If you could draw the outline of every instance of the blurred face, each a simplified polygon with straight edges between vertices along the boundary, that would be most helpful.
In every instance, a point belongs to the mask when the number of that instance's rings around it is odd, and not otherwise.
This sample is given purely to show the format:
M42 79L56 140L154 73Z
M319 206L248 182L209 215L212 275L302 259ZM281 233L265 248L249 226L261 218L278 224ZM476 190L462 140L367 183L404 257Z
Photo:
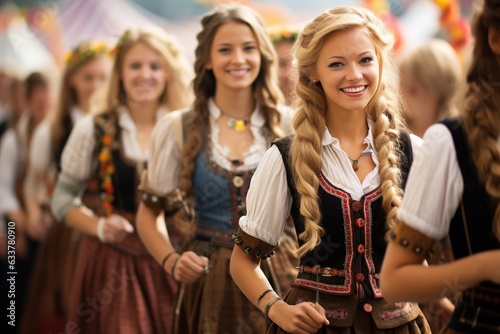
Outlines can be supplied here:
M409 71L405 70L401 70L401 82L403 95L405 99L406 109L406 116L411 129L417 136L423 136L426 129L438 120L439 97L432 91L424 87L416 81Z
M216 89L218 93L222 90L230 90L251 89L251 86L257 77L260 71L261 61L261 55L258 46L258 42L252 30L245 24L235 22L231 21L220 26L215 35L211 46L210 55L210 59L206 66L207 69L211 69L216 79Z
M283 41L276 43L275 47L278 57L279 70L278 74L279 78L279 84L282 91L284 95L288 98L292 90L291 76L292 64L292 57L291 50L293 43L289 41Z
M108 57L101 55L79 67L73 74L70 79L70 82L72 87L76 93L78 103L83 105L87 104L91 96L105 81L111 70L111 63Z
M51 107L51 98L50 89L46 88L38 87L33 90L31 95L27 101L27 106L30 113L33 118L38 122L42 120L48 113Z
M137 103L158 101L165 89L167 77L167 64L163 57L156 51L142 43L138 43L130 48L125 55L122 68L122 78L123 84L128 101Z
M363 112L368 103L374 95L378 85L379 77L379 66L375 51L375 47L366 33L361 29L352 29L345 31L338 31L327 36L324 44L316 64L316 73L312 79L318 80L321 84L325 93L329 112Z

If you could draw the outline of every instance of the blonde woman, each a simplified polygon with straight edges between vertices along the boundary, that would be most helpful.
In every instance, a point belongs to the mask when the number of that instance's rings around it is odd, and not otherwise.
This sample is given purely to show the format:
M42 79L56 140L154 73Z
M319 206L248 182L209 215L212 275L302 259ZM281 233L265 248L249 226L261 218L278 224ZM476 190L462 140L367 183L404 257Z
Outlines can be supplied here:
M39 242L33 273L30 280L27 302L20 333L33 333L38 328L45 328L49 331L57 332L63 329L68 305L68 297L76 255L81 237L81 233L70 228L64 224L55 224L48 208L48 202L55 183L55 177L60 168L61 153L73 126L79 119L89 112L91 95L103 84L110 71L111 64L108 48L100 42L86 42L77 46L69 53L62 79L58 108L51 118L41 123L36 129L31 140L28 169L24 185L24 192L27 214L27 230L30 237Z
M487 0L479 2L471 25L475 42L471 64L467 76L466 94L457 119L449 119L430 127L424 137L424 142L410 173L405 198L397 214L398 222L389 235L390 242L382 270L382 285L389 300L411 300L424 302L439 298L449 292L461 295L446 329L441 333L500 333L500 241L499 176L500 150L498 141L500 132L500 0ZM434 242L446 237L450 238L455 261L443 265L424 267L422 264Z
M429 126L441 119L457 114L456 97L462 81L462 67L455 51L448 42L438 39L434 39L402 56L398 64L401 75L401 82L406 105L407 116L410 130L417 136L422 137Z
M158 121L169 111L188 105L190 101L189 85L190 75L189 67L174 37L161 29L140 29L125 31L116 46L114 64L112 69L105 110L95 115L89 115L81 119L73 129L61 156L61 169L51 202L51 208L55 218L84 233L74 275L74 281L69 299L68 324L86 333L166 333L171 331L173 308L177 288L175 282L167 277L146 250L137 235L135 228L135 216L137 205L137 186L149 155L148 146L151 133ZM82 190L86 190L85 203L90 203L94 193L93 203L86 207L82 204Z
M298 76L296 88L299 108L293 120L296 135L279 140L265 155L254 176L247 198L248 214L240 220L231 261L231 275L247 297L274 323L270 332L311 333L429 333L427 324L416 303L391 304L385 300L379 285L379 272L386 246L384 236L393 221L413 152L419 142L418 138L408 133L402 122L402 110L388 55L394 42L379 19L367 10L356 7L337 7L324 12L307 24L299 35L294 47ZM258 267L260 260L271 255L278 242L287 217L291 213L301 245L296 254L300 259L299 274L285 300L278 296Z
M266 319L245 298L231 279L228 266L232 248L231 235L235 231L239 217L246 212L246 193L255 168L272 141L281 136L280 121L282 117L279 104L283 99L276 81L276 54L259 15L248 7L237 5L227 5L218 7L203 17L196 50L194 90L196 98L189 112L178 112L163 119L153 135L148 173L143 186L143 202L140 207L138 228L142 239L163 269L182 284L178 308L177 333L233 333L239 330L263 333L267 326ZM190 212L189 205L194 204L193 222L179 221L194 231L186 247L179 254L155 228L155 219L161 212L175 210L180 200L188 210L179 212L179 218Z

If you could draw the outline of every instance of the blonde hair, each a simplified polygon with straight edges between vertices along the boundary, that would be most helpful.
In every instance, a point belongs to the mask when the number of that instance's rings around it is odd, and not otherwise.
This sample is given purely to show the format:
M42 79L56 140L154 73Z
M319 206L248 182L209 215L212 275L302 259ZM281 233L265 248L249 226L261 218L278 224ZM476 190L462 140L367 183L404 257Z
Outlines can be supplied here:
M177 40L173 35L160 28L151 27L132 30L128 30L123 33L115 49L115 58L111 74L108 90L106 96L107 100L103 108L103 111L113 110L120 105L126 105L126 93L121 82L121 73L125 56L132 47L140 43L159 53L164 58L167 67L168 79L165 90L160 99L160 105L170 111L186 107L192 100L192 93L190 89L190 81L192 78L192 70L187 60L182 53Z
M52 136L51 141L52 151L55 157L58 153L60 144L69 123L71 125L70 115L70 111L73 106L78 104L76 92L70 81L73 75L83 66L100 57L107 57L109 51L105 45L101 43L93 42L81 42L74 48L66 58L66 66L62 76L61 90L59 96L59 100L57 108L52 116L51 123L51 132Z
M281 137L282 135L279 125L281 121L281 116L278 110L278 105L284 100L277 83L277 57L262 20L258 14L248 7L234 4L219 5L211 12L204 16L201 22L202 30L197 34L198 45L195 51L196 58L194 66L195 70L194 89L196 96L192 108L192 118L189 120L182 158L182 168L180 184L182 190L188 197L192 197L192 178L194 171L194 161L202 148L207 128L209 112L208 107L208 100L215 95L216 79L212 71L207 69L206 65L210 59L210 52L215 34L222 25L228 22L235 22L245 24L252 30L256 37L261 58L261 65L260 72L253 85L253 94L265 118L265 127L269 129L275 138Z
M305 243L296 251L296 256L301 257L317 246L324 231L320 225L321 217L318 200L319 176L322 168L321 152L322 148L322 138L325 127L326 103L325 94L320 84L312 81L310 76L314 73L317 60L325 40L332 32L356 29L363 29L374 44L379 64L380 82L373 97L366 107L367 117L374 122L373 133L375 150L377 151L379 162L379 174L383 198L383 207L387 215L387 225L391 227L402 198L400 165L397 145L400 131L405 128L402 122L402 106L393 64L388 60L393 44L393 38L374 14L364 8L347 6L333 8L321 14L305 26L294 47L298 77L296 87L298 110L294 117L293 124L296 133L291 146L291 163L294 180L300 200L300 213L304 218L304 232L298 236Z
M471 26L475 42L471 64L467 77L468 86L461 116L465 130L467 134L470 151L481 181L485 183L487 193L498 203L500 199L500 152L497 141L500 134L500 88L498 84L500 80L500 56L491 50L488 39L490 27L500 33L500 0L486 0L476 10ZM497 205L493 222L493 230L496 236L500 241L500 206Z
M449 43L440 39L434 39L413 50L401 58L399 62L399 69L402 74L408 73L412 78L416 80L417 84L432 92L437 96L439 103L436 117L436 121L445 117L456 115L458 112L456 105L456 97L462 78L461 64L455 51Z

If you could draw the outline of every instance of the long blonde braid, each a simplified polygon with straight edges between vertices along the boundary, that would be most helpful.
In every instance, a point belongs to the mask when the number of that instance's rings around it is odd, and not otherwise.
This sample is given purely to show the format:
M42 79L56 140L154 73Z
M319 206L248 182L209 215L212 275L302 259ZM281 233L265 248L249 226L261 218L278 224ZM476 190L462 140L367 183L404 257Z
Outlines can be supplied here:
M304 232L298 236L304 243L297 251L296 256L301 257L316 247L324 230L320 225L321 217L318 201L319 176L322 167L321 154L322 147L321 140L325 127L326 100L322 87L311 79L325 37L335 31L359 28L363 28L374 43L380 66L379 70L381 79L374 96L366 108L368 117L375 123L373 131L374 143L379 159L379 173L383 199L383 207L387 214L388 226L391 226L402 197L401 178L397 145L400 131L405 129L402 122L402 107L396 78L391 70L392 65L389 61L389 52L393 44L393 38L385 29L381 21L366 9L355 7L337 7L325 12L306 25L294 46L296 62L299 77L296 86L298 110L293 123L296 133L290 152L293 175L300 201L300 212L304 219Z

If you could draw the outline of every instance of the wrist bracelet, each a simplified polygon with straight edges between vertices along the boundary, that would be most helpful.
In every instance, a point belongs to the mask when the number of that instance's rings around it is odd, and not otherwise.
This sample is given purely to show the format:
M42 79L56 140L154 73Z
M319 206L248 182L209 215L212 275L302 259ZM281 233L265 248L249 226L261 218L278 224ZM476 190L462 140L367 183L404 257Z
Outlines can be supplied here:
M97 228L97 232L96 230L97 238L103 243L105 243L104 232L104 227L106 220L106 218L105 217L101 217L98 219Z
M282 298L278 296L269 301L265 308L265 309L264 313L265 317L269 319L269 315L268 314L270 309L277 301L282 300Z
M172 266L171 271L171 275L175 280L175 276L174 274L176 266L179 260L182 255L181 253L175 260Z
M264 297L266 295L270 292L274 291L273 289L270 289L266 290L258 297L257 302L257 306L260 302Z
M169 257L175 253L177 252L175 250L171 252L166 255L163 259L161 263L161 266L164 270L164 266L167 261Z

